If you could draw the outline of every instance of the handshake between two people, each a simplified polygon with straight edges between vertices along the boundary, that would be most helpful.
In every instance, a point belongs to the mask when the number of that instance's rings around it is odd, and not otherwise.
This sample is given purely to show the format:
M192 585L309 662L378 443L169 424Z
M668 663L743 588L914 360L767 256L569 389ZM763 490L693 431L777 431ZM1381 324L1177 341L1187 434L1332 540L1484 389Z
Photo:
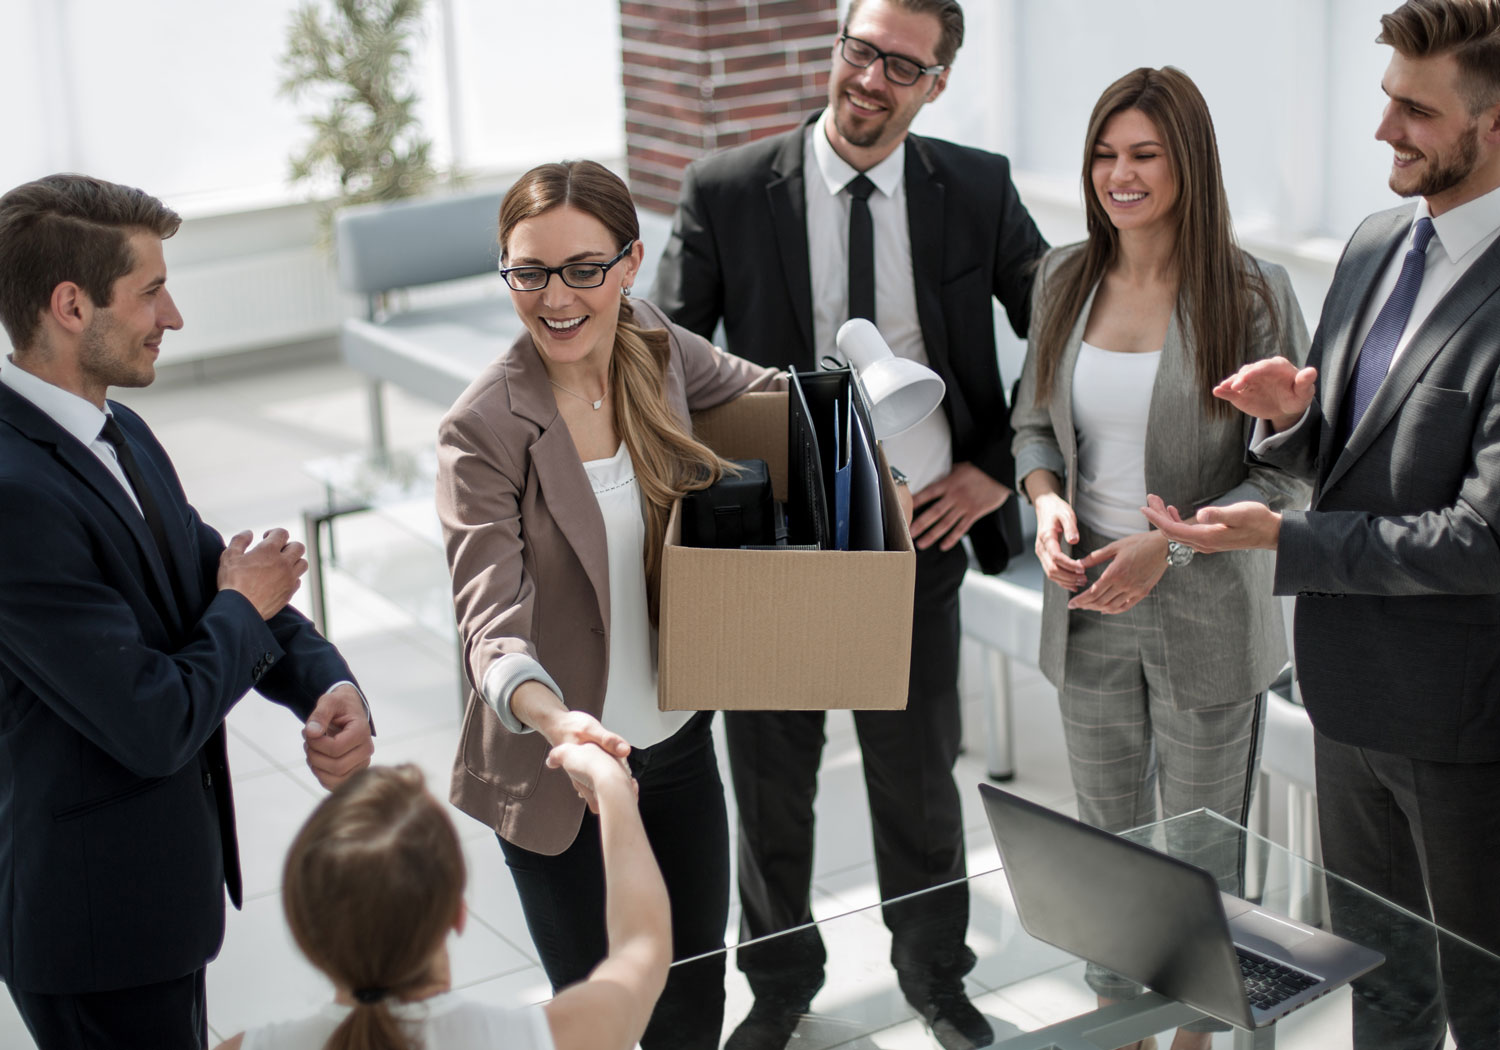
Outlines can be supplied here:
M1059 491L1037 493L1034 498L1038 522L1037 553L1047 578L1075 595L1069 600L1069 609L1088 609L1115 615L1134 606L1153 589L1168 568L1167 543L1176 541L1202 554L1244 549L1277 549L1281 515L1264 504L1252 501L1202 507L1188 517L1153 493L1141 511L1155 530L1115 539L1078 560L1063 552L1063 543L1077 544L1079 537L1076 515ZM1278 356L1247 364L1215 387L1212 393L1251 418L1263 420L1274 435L1293 428L1304 418L1315 396L1317 371ZM1087 570L1103 565L1105 569L1091 585L1087 579Z

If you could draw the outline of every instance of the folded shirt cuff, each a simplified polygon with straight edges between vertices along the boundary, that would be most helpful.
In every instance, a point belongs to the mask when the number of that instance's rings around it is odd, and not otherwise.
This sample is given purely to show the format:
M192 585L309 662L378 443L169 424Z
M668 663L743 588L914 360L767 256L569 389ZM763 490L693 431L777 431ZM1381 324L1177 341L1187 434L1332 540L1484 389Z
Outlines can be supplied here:
M1272 432L1269 423L1263 419L1256 419L1249 446L1250 454L1258 456L1271 451L1286 443L1290 436L1296 434L1306 422L1311 412L1311 404L1293 426L1278 432Z
M511 699L516 688L525 681L537 681L551 689L561 700L563 696L561 689L538 661L522 653L510 653L502 656L491 664L485 673L480 691L485 702L493 709L504 727L513 733L522 734L534 732L533 728L522 723L511 710Z
M370 726L372 736L376 735L372 711L367 699L356 683L347 679L341 679L328 686L320 696L326 694L343 685L348 685L354 690L361 700L367 722Z

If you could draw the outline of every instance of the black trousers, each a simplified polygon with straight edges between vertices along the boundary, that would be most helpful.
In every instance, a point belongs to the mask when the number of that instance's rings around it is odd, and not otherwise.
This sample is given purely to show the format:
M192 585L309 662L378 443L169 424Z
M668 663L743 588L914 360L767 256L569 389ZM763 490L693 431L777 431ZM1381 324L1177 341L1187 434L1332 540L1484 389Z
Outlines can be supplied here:
M1495 869L1500 853L1500 763L1438 763L1350 746L1315 734L1317 797L1324 863L1329 870L1494 953L1500 953L1500 878ZM1500 965L1452 936L1437 937L1427 924L1372 913L1362 896L1330 881L1330 905L1335 929L1386 954L1386 963L1354 984L1354 1045L1361 1050L1380 1048L1442 1048L1447 1026L1461 1050L1493 1050L1500 1045Z
M961 715L957 681L960 637L958 592L968 561L961 546L949 552L917 551L909 702L905 711L854 712L873 829L875 860L884 918L893 936L892 961L905 994L922 1002L935 982L951 983L971 970L976 959L965 944L969 907L968 888L962 881L908 900L895 899L963 879L966 870L960 797L952 773L961 743ZM742 907L741 942L809 924L817 774L825 741L823 712L727 712L725 722L732 776L739 812L738 874ZM738 949L737 960L757 997L806 1001L821 987L827 953L814 926L794 935Z
M39 1050L136 1050L145 1046L158 1050L204 1050L207 1044L205 969L170 981L106 992L75 994L44 994L21 991L7 985L12 998Z
M728 833L723 790L710 731L712 713L704 711L666 741L632 753L629 760L639 785L639 807L647 835L664 878L671 903L674 959L681 960L712 952L720 953L690 964L674 966L641 1043L646 1050L717 1049L722 1028L724 1005L724 936L728 914ZM598 817L587 812L574 844L558 856L545 856L499 840L517 887L529 930L554 991L583 979L606 955L604 877Z

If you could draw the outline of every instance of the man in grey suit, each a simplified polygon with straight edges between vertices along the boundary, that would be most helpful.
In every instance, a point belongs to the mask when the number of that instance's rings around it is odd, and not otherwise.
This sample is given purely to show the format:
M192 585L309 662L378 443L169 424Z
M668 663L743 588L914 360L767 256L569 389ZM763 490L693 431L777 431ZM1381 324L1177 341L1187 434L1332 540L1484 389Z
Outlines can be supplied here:
M1221 384L1215 393L1258 420L1252 454L1315 481L1311 510L1276 513L1257 503L1202 509L1191 526L1153 495L1147 517L1170 536L1203 551L1262 547L1277 551L1276 591L1296 595L1295 641L1302 692L1316 731L1317 792L1325 862L1330 869L1491 951L1500 951L1500 900L1493 867L1500 850L1500 166L1500 0L1412 0L1382 19L1381 42L1395 49L1381 85L1390 100L1375 136L1394 148L1390 188L1418 202L1369 217L1354 233L1336 271L1304 370L1281 358L1251 364ZM1407 944L1356 990L1356 1038L1360 1046L1442 1046L1446 1021L1462 1047L1500 1045L1500 1015L1491 981L1451 951L1440 968L1414 964Z

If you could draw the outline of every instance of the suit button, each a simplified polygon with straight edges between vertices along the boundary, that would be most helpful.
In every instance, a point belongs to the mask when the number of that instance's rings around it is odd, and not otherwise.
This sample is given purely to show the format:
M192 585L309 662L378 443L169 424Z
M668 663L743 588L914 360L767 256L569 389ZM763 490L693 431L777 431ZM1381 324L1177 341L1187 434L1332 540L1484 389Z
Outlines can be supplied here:
M205 771L203 774L203 785L205 789L212 789L212 776L211 772Z

